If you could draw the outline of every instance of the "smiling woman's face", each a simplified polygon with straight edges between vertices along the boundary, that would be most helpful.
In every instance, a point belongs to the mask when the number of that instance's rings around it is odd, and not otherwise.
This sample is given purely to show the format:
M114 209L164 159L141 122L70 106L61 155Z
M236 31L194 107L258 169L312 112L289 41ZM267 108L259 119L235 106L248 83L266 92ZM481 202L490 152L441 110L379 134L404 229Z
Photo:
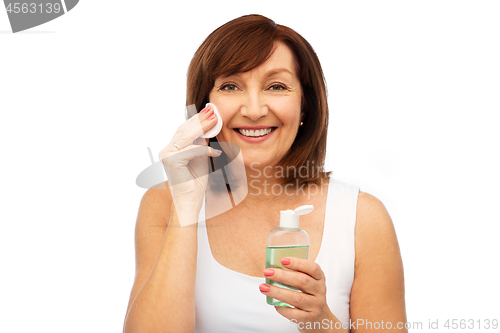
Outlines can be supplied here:
M294 57L290 49L282 43L277 43L276 49L267 61L250 71L226 77L218 77L215 81L214 87L209 95L209 101L216 105L223 120L223 127L217 138L219 142L231 142L239 145L246 166L257 169L261 169L268 165L274 166L283 158L290 148L296 136L301 118L301 104L302 92L300 82L297 76Z

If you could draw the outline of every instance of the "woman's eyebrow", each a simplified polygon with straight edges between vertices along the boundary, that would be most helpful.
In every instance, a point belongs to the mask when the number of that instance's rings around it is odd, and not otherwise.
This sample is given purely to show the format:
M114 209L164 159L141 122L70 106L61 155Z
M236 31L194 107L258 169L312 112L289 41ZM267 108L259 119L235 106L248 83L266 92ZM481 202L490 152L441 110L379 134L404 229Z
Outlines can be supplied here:
M283 72L287 73L292 76L294 75L291 71L286 68L275 68L270 70L265 73L265 77L269 77Z
M270 77L274 75L282 73L286 73L293 77L294 75L295 74L288 69L286 68L273 68L264 73L264 77ZM235 74L224 76L226 75L222 75L217 78L216 81L219 80L225 80L232 77L237 77L237 78L241 77L241 74L243 73L235 73Z

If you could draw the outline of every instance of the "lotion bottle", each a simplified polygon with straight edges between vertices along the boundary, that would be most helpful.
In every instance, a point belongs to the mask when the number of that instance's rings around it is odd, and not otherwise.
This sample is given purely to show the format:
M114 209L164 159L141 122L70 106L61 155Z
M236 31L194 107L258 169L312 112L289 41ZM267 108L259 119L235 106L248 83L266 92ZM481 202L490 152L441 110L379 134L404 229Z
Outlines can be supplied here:
M290 270L281 265L281 258L286 257L297 257L303 259L308 259L309 241L309 237L305 230L299 229L299 216L312 212L314 208L311 204L298 207L294 210L290 210L280 211L280 226L271 230L268 235L266 243L266 268L277 268ZM266 278L266 283L271 285L301 292L297 288L284 284L270 280ZM268 304L275 306L290 306L290 305L266 295Z

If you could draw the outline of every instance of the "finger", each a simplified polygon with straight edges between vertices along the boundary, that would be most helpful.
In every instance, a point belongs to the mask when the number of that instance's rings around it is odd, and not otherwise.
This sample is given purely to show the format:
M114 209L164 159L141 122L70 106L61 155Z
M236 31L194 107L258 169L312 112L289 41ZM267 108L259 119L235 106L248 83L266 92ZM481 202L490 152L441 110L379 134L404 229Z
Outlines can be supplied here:
M294 319L298 322L306 322L310 321L310 312L306 312L302 310L290 307L284 307L276 306L276 311L281 315L286 318L290 320Z
M196 157L202 157L206 156L215 157L219 156L222 151L208 146L202 145L201 146L195 145L191 145L179 152L174 152L172 156L176 156L179 161L185 161L187 162L191 160Z
M218 157L223 152L208 146L200 145L202 146L195 145L191 145L179 151L170 152L162 159L165 165L172 167L179 167L187 165L189 161L197 157L204 157L209 156L214 157Z
M192 145L194 140L196 140L195 145L206 146L208 145L208 141L206 141L201 137L201 133L203 133L203 128L207 130L214 126L209 124L212 120L208 121L207 119L203 120L203 118L207 118L207 116L200 116L200 114L196 114L196 115L192 117L183 124L179 128L174 135L170 143L160 151L159 156L158 154L160 160L163 160L173 152L178 152ZM202 119L201 122L197 119L199 118Z
M324 273L319 265L315 262L310 260L293 257L282 257L281 260L281 264L286 268L296 271L302 272L309 275L315 279L319 280L324 278Z
M206 146L188 146L181 151L173 152L169 152L163 157L162 162L167 175L168 180L174 184L182 183L192 179L192 175L191 171L187 172L174 172L172 171L185 169L191 167L193 163L197 165L206 165L206 170L202 171L198 170L199 175L208 174L207 156L218 157L222 152L219 150Z
M309 294L298 291L291 290L267 284L262 284L258 287L262 293L270 297L293 306L296 308L306 311L312 311L314 308L314 304L315 296L309 295ZM264 287L267 286L268 288Z
M192 144L194 140L200 137L211 128L216 125L217 119L214 115L213 109L209 107L204 109L189 119L184 123L180 126L174 135L171 142L171 151L177 150L181 150L188 146ZM173 144L174 142L179 148L175 147Z
M326 289L325 285L323 281L317 280L307 274L300 272L275 268L268 268L264 270L264 274L267 279L278 282L295 287L300 290L306 293L313 295L320 295L326 293Z

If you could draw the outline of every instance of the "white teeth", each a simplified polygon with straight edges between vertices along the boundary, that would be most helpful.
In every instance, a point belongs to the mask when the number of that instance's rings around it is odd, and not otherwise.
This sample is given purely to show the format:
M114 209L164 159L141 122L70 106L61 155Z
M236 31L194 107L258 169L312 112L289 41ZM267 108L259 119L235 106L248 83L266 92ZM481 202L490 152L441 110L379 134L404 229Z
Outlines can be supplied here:
M268 129L252 130L238 129L238 130L242 135L252 137L256 137L263 136L269 134L272 130L272 128L266 128Z

